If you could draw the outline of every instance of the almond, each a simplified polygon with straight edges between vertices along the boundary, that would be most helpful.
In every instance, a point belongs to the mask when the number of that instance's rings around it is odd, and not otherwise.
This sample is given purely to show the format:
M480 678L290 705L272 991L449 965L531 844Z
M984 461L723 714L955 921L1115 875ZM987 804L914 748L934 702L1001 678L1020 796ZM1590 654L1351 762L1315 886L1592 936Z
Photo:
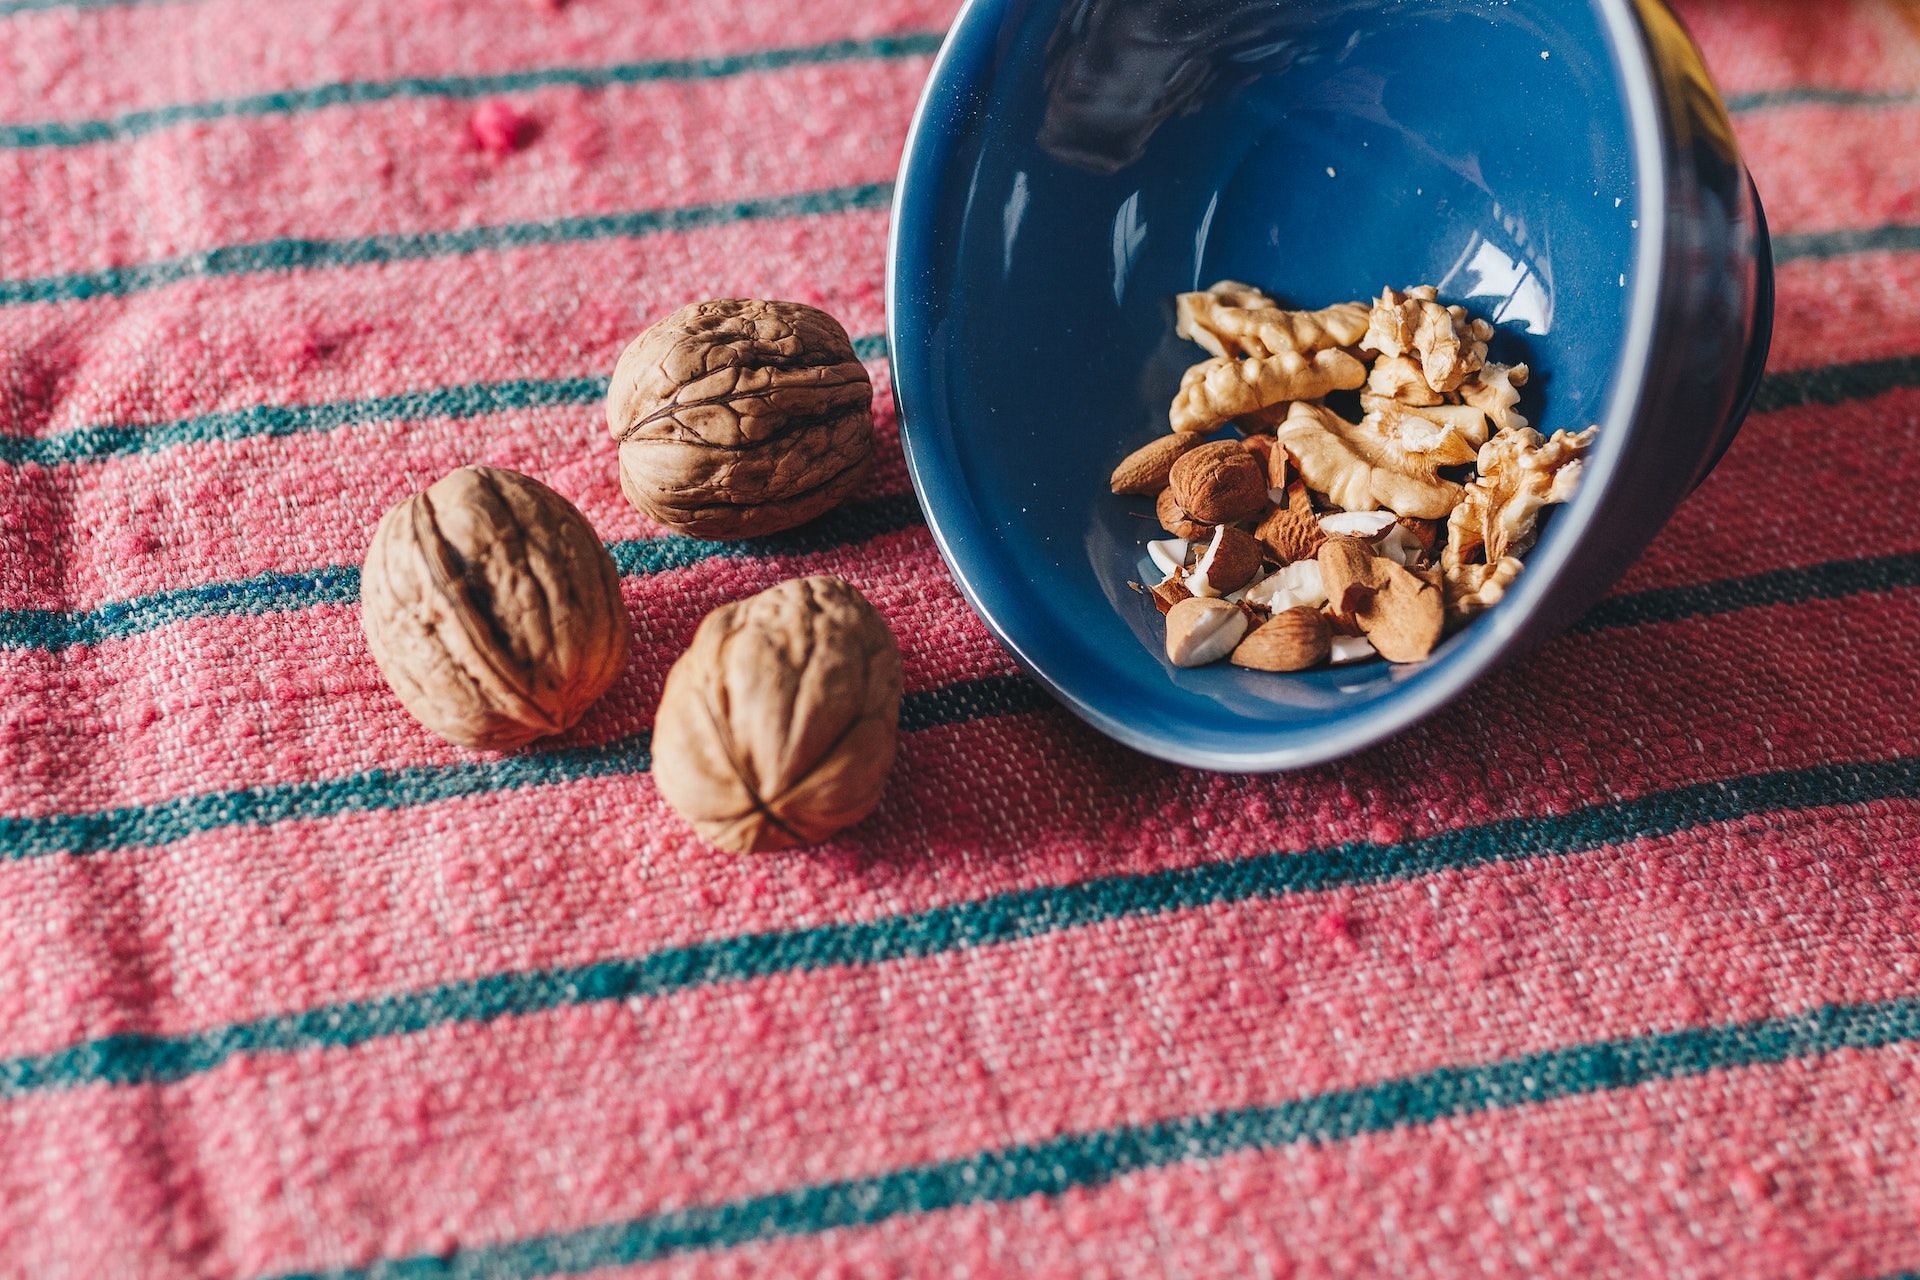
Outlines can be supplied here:
M1113 494L1156 495L1167 486L1171 468L1181 456L1201 443L1205 437L1192 433L1176 433L1155 439L1127 456L1113 471L1110 483Z
M1326 534L1314 519L1287 508L1277 508L1265 517L1255 531L1259 540L1267 546L1281 565L1313 558L1326 539Z
M1175 537L1192 539L1210 536L1210 526L1195 519L1179 506L1171 489L1161 490L1156 503L1156 515L1163 529Z
M1443 593L1435 582L1391 562L1379 561L1378 587L1362 602L1354 613L1365 635L1379 653L1393 663L1421 662L1429 655L1442 634L1445 615Z
M1255 516L1267 506L1266 474L1254 457L1239 441L1225 440L1199 446L1183 454L1173 463L1168 480L1177 505L1196 519L1211 524L1229 524Z
M1246 636L1232 652L1231 661L1236 665L1258 670L1280 672L1303 670L1317 665L1328 658L1331 645L1331 630L1326 617L1314 608L1295 607L1277 614Z
M1303 479L1296 474L1286 484L1287 503L1290 509L1302 515L1311 517L1315 514L1311 495Z
M1216 528L1212 538L1205 544L1194 544L1197 554L1186 581L1194 594L1209 597L1225 596L1249 584L1259 573L1262 562L1261 543L1244 530L1223 525Z
M1376 565L1391 563L1378 560L1365 540L1348 536L1329 537L1318 549L1317 558L1330 608L1337 615L1354 615L1379 584L1380 572Z
M1166 652L1170 661L1179 667L1198 667L1220 660L1231 653L1249 628L1247 615L1239 608L1222 600L1195 597L1175 603L1167 614Z

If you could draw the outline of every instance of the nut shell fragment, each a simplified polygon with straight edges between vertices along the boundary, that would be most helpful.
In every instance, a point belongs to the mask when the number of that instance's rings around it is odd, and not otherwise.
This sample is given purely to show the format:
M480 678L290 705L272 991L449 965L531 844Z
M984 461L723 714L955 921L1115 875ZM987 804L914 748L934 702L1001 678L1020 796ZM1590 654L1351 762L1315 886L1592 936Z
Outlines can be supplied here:
M616 567L596 533L575 506L543 484L516 472L477 466L460 468L386 512L376 529L362 572L362 623L370 649L384 677L409 712L435 733L464 746L502 751L572 726L627 665L630 634Z
M640 512L676 531L704 538L745 538L784 530L821 515L857 490L869 472L874 448L870 380L840 323L816 308L793 302L721 299L691 304L658 321L630 344L616 365L607 396L607 422L619 446L621 489Z
M834 576L818 576L788 581L710 612L666 678L653 737L654 776L662 794L705 840L724 849L750 854L816 843L866 817L878 803L895 753L902 675L899 652L889 626L857 590Z
M1183 600L1193 598L1193 592L1178 578L1170 578L1150 588L1150 594L1159 613L1166 615L1175 604Z

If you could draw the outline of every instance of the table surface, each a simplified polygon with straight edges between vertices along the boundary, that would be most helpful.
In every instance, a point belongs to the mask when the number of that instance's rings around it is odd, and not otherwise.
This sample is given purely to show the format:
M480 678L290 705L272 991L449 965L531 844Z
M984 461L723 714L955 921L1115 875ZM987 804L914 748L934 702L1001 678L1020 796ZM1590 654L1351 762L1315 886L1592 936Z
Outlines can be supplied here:
M1727 95L1777 236L1780 305L1772 369L1740 441L1618 589L1582 626L1417 731L1344 764L1279 778L1218 777L1160 766L1092 735L1022 678L955 593L909 494L889 398L881 280L890 178L951 0L572 0L0 1L0 1274L64 1277L351 1275L1596 1275L1877 1277L1920 1266L1920 518L1920 9L1911 4L1693 0L1684 10ZM377 515L426 481L473 460L532 472L575 500L613 545L636 630L631 668L574 732L502 760L431 739L386 691L359 635L358 564ZM744 861L699 847L649 781L648 730L665 668L717 603L816 570L859 584L902 637L907 687L899 764L877 815L816 853ZM695 296L804 299L842 316L874 374L882 454L870 495L799 533L741 547L665 536L622 501L598 402L615 355L642 323Z

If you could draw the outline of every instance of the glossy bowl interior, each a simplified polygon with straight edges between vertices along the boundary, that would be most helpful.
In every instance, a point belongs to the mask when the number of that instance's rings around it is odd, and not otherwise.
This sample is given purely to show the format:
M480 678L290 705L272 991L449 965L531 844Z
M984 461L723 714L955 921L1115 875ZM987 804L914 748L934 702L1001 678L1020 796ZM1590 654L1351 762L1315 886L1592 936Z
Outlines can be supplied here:
M1645 70L1623 32L1624 6L1607 3L1078 3L972 0L939 60L903 165L889 283L893 350L908 460L939 542L969 598L1015 655L1079 713L1119 740L1177 762L1239 771L1293 767L1343 754L1393 732L1458 692L1502 653L1585 521L1627 441L1653 301L1639 264L1660 217L1658 160L1647 140ZM1171 667L1162 651L1160 617L1127 583L1147 577L1142 544L1159 533L1148 500L1108 495L1105 479L1120 456L1165 430L1167 406L1183 368L1205 354L1172 336L1172 294L1222 278L1252 281L1294 305L1315 306L1427 280L1499 326L1492 357L1533 367L1521 407L1542 431L1603 424L1580 496L1553 517L1510 599L1414 667L1371 663L1291 675Z

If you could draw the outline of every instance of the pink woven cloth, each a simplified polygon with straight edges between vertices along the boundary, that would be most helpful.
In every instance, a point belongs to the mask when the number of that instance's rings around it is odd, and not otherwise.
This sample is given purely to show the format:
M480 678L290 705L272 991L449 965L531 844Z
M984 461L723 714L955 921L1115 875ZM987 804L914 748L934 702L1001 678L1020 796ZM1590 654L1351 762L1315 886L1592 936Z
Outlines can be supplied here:
M1727 93L1779 241L1779 328L1760 408L1718 471L1595 615L1415 732L1340 765L1272 779L1185 773L1115 748L1041 697L958 598L915 511L897 447L881 333L886 184L952 0L0 1L0 1274L41 1277L514 1276L1891 1276L1920 1255L1920 37L1912 4L1696 0L1685 12ZM631 668L574 733L503 761L451 749L405 717L360 640L357 567L378 514L446 469L477 460L532 472L574 499L614 545L636 631ZM648 779L647 733L665 669L707 609L801 572L838 572L870 595L902 639L908 686L900 761L878 814L819 852L740 860L697 845ZM805 532L739 549L662 536L621 500L596 400L618 350L646 320L714 294L800 298L843 317L874 372L883 455L870 495Z

